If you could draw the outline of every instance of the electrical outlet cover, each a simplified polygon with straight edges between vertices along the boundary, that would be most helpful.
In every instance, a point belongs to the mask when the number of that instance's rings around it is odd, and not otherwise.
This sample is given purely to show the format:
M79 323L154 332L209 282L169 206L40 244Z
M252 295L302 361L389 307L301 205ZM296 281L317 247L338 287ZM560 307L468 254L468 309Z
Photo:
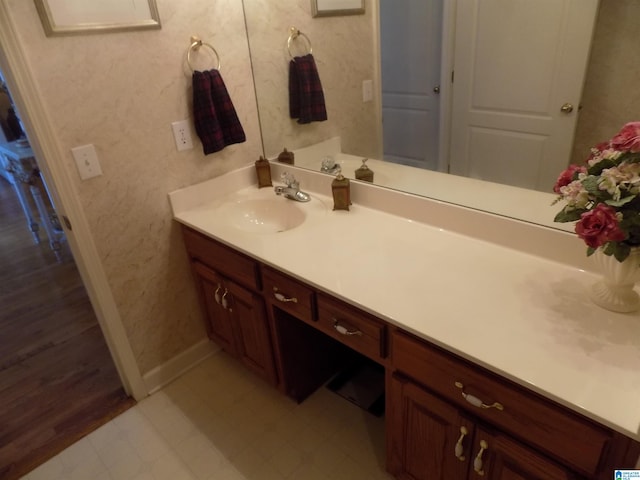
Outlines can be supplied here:
M193 148L193 144L190 131L189 124L187 120L172 122L172 128L176 145L178 151L188 150Z

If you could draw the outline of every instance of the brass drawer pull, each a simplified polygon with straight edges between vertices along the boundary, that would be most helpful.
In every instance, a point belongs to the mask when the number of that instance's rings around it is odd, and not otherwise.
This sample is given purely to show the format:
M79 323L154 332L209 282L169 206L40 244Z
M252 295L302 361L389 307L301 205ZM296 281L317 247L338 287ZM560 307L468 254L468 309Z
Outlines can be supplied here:
M222 289L222 285L220 284L219 283L215 291L214 296L216 303L219 304L221 303L221 297L219 291Z
M278 301L286 303L288 302L297 303L298 299L295 297L288 297L279 292L277 287L274 286L273 288L274 294L274 296Z
M485 450L488 449L488 443L484 440L480 440L480 449L474 460L474 470L478 475L483 476L484 474L482 457Z
M363 335L362 331L358 330L350 330L347 328L339 324L339 321L335 318L333 318L334 322L333 326L336 331L341 334L345 336L361 336Z
M465 436L468 434L468 430L465 426L461 426L460 429L461 434L455 446L455 456L461 461L465 461L463 441Z
M495 408L498 410L502 411L504 410L504 406L496 401L492 404L485 404L482 400L475 396L468 394L464 391L464 385L460 382L455 382L456 387L462 390L461 394L465 400L474 406L480 408L484 409Z

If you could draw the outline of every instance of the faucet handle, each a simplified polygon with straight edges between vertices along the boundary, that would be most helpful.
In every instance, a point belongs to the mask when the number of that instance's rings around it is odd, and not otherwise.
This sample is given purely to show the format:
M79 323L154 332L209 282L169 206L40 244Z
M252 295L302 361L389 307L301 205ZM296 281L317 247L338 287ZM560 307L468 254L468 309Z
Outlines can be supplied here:
M324 171L329 171L336 167L335 159L331 156L326 156L322 159L321 166L321 170Z
M289 172L286 171L281 174L281 178L283 182L284 183L289 187L290 187L297 184L298 183L294 176Z

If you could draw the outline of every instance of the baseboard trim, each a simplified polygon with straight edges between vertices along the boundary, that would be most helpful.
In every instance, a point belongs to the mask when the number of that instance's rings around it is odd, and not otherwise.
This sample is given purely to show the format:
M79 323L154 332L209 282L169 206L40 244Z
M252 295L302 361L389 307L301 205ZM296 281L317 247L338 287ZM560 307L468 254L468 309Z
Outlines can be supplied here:
M148 394L151 395L163 387L219 350L220 348L206 338L193 346L164 363L144 374L143 379L147 387Z

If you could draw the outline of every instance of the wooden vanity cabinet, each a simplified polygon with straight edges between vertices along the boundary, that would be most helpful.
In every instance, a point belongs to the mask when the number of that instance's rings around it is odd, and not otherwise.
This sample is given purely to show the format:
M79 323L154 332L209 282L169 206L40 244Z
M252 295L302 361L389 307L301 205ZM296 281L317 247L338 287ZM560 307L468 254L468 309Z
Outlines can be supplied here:
M259 265L252 260L232 250L185 227L184 232L185 245L189 254L200 298L205 311L207 331L209 338L230 354L238 358L243 364L273 385L277 384L277 379L267 315L262 294L258 291L259 281Z
M262 274L265 298L269 303L301 320L309 323L316 321L316 295L313 289L297 280L268 267L263 267Z
M494 433L456 407L447 402L403 376L396 374L391 377L390 394L392 417L390 424L388 470L399 479L430 480L468 479L473 480L485 479L496 480L566 480L580 478L571 471L502 433Z
M462 479L521 480L610 479L614 468L632 468L639 451L637 443L468 362L397 329L391 336L391 361L393 368L387 375L387 426L388 468L397 478L417 480L458 478ZM441 472L440 476L432 474L436 471Z
M249 368L272 384L276 384L276 377L269 333L264 303L260 294L253 292L222 276L213 270L199 262L195 261L193 267L206 310L207 330L210 339L216 343L227 352L238 358Z
M386 324L370 315L325 294L318 294L318 317L317 328L361 354L379 363L383 364L386 357Z
M423 480L567 480L572 479L609 480L615 468L633 468L640 453L640 444L523 387L429 343L275 269L261 264L243 254L184 226L184 238L207 319L207 331L210 338L284 393L300 402L325 382L355 352L385 366L387 470L398 479Z

